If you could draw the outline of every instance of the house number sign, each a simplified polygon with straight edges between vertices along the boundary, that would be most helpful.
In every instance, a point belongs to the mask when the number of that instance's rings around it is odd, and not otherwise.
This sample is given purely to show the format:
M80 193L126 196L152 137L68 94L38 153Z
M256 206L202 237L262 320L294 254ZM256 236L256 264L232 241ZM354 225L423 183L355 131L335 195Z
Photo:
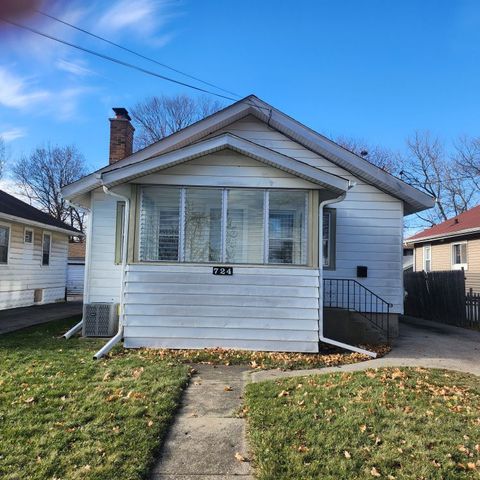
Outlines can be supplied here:
M213 275L224 275L229 276L233 275L233 267L213 267Z

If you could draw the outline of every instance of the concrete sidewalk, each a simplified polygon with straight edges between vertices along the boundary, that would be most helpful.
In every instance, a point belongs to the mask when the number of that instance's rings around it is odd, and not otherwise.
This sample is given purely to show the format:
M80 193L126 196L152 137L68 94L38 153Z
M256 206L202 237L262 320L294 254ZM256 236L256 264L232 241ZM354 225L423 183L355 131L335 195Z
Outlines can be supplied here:
M447 369L480 375L480 332L419 319L405 318L400 324L400 335L395 341L391 352L384 357L355 364L344 365L339 367L330 367L318 369L289 371L272 370L255 372L250 375L252 383L286 377L292 377L333 372L356 371L372 368L406 366Z
M80 316L82 313L82 301L75 301L77 302L57 303L16 308L0 311L0 334L1 334L56 320L64 319L75 316Z
M247 459L248 451L245 439L245 420L236 415L242 403L243 385L243 372L249 367L195 365L198 372L193 378L184 395L181 408L168 435L159 459L152 472L151 480L199 480L226 479L252 480L250 465L247 461L241 461L234 456L238 453Z

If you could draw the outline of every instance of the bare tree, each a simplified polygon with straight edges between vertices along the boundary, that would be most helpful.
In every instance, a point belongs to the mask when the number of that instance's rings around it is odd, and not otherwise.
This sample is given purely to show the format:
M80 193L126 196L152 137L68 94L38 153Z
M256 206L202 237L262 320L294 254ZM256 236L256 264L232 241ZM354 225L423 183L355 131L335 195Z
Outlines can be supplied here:
M471 137L463 136L458 139L454 146L454 152L453 157L458 174L459 177L463 177L464 180L471 181L479 191L480 189L480 137Z
M362 157L366 160L391 174L396 174L400 171L401 160L399 154L382 146L370 144L364 140L351 137L347 137L341 136L336 139L336 143L337 143L344 148Z
M32 204L59 220L67 223L83 232L84 228L85 212L70 205L64 200L61 194L62 187L77 180L86 174L85 159L75 146L49 146L35 148L29 156L24 156L13 165L12 172L22 194L28 198Z
M149 97L135 105L131 110L131 114L136 131L135 138L135 148L138 150L158 141L167 136L178 131L199 120L217 111L223 107L219 101L213 101L206 97L194 98L184 95L166 96L162 95Z
M401 176L406 182L436 198L436 204L434 208L415 215L428 226L433 226L463 212L472 206L477 198L478 188L466 178L459 175L455 161L449 156L443 143L437 138L432 137L428 132L424 133L417 132L407 140L408 154L404 161Z

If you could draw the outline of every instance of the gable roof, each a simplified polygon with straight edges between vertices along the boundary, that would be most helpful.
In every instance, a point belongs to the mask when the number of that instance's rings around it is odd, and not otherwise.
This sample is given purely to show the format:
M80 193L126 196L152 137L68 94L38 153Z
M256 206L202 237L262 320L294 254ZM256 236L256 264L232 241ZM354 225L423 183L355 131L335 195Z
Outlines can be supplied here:
M0 218L8 220L21 222L42 227L47 227L52 230L60 231L70 235L82 235L78 230L24 202L13 196L1 190L0 191Z
M305 147L348 171L358 178L403 201L405 214L412 213L433 207L434 199L355 154L338 145L332 141L307 127L254 96L251 95L137 152L114 164L105 167L89 175L66 187L62 191L66 198L72 198L87 192L102 185L102 176L108 172L120 169L132 164L173 151L200 140L244 117L252 115Z
M454 217L432 227L424 230L406 239L405 243L412 243L451 237L480 232L480 205L479 205Z
M290 157L279 153L229 133L224 133L219 135L158 156L153 157L104 173L102 177L105 185L111 187L184 162L227 148L259 161L297 176L340 194L348 190L350 182L343 178L314 167Z

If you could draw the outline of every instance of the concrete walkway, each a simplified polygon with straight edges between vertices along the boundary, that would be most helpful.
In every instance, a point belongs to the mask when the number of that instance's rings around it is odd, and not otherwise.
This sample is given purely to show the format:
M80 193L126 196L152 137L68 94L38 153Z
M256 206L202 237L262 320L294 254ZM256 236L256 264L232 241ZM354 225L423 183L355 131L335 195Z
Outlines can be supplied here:
M428 368L442 368L480 375L480 332L418 319L405 319L400 324L400 335L394 343L392 351L384 357L360 363L341 366L307 370L287 371L274 370L254 372L250 376L252 382L257 382L285 377L303 376L313 374L320 374L341 371L357 371L372 368L398 366L416 366Z
M82 301L75 301L77 302L57 303L16 308L0 311L0 334L1 334L56 320L64 319L82 314Z
M248 451L245 439L245 421L237 416L242 403L243 383L243 374L249 367L196 365L197 372L184 394L181 408L168 435L158 462L153 468L151 480L234 480L252 480L250 464L235 457L236 453L247 459Z

